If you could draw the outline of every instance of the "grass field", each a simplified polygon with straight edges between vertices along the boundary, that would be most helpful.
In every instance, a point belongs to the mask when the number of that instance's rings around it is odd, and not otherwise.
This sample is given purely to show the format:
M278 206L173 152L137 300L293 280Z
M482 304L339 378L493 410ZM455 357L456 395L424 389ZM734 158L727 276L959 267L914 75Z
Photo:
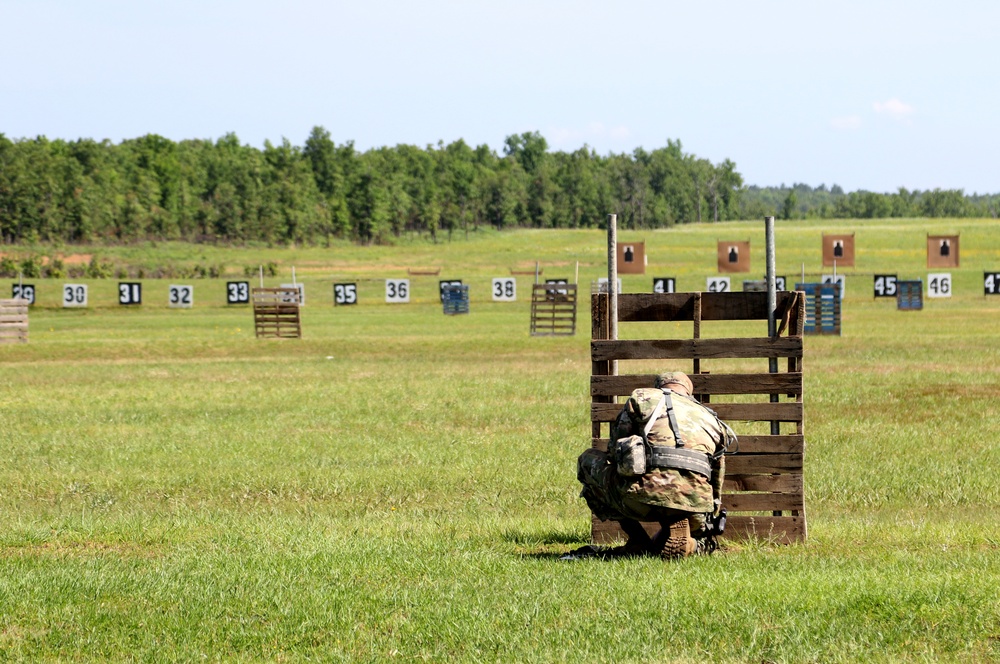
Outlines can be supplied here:
M719 555L667 564L653 560L560 562L557 556L588 541L590 520L575 478L575 458L589 443L589 313L585 306L573 338L532 338L527 334L531 277L519 277L517 303L490 302L490 279L541 264L544 277L573 277L578 260L582 290L605 271L606 241L601 231L482 233L451 243L404 242L398 247L236 248L177 245L71 249L138 264L225 262L235 279L244 265L276 261L282 272L267 285L290 282L292 265L307 288L303 340L255 340L249 309L225 306L225 280L145 280L142 308L117 306L115 281L64 280L89 284L89 309L61 309L59 280L38 280L29 343L0 348L0 660L704 662L1000 661L1000 300L983 296L983 270L1000 270L1000 223L992 220L913 221L778 225L778 274L819 274L821 232L857 232L858 266L847 274L842 336L806 338L806 503L810 537L805 544L731 543ZM623 277L625 291L649 291L651 276L676 276L679 290L700 290L715 271L716 240L752 240L754 278L763 271L763 222L713 225L619 235L647 242L648 275ZM926 299L923 312L898 312L893 301L872 299L872 273L925 278L925 234L961 233L961 259L951 299ZM406 276L406 268L442 267L440 278L464 278L472 293L471 314L446 318L437 302L437 277L412 277L413 303L387 306L380 278ZM357 279L362 303L334 309L331 283ZM194 309L167 308L169 283L194 284ZM667 323L662 336L690 334ZM10 279L0 281L0 296L10 295Z

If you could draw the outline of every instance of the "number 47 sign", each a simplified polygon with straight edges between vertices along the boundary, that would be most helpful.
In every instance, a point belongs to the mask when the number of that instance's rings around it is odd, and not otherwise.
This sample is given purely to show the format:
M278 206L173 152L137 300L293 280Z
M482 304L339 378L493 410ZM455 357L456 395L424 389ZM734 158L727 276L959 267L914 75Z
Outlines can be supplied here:
M984 272L984 295L996 295L1000 294L1000 272Z

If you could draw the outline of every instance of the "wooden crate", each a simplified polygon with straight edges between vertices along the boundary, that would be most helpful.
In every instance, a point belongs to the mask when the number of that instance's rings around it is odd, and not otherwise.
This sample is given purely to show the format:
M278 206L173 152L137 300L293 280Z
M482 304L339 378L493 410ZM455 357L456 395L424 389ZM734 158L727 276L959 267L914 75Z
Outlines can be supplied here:
M532 293L531 316L531 327L530 332L532 336L556 336L560 335L571 336L575 334L577 309L577 284L555 283L553 284L534 284Z
M0 299L0 343L26 343L28 339L28 320L29 300L17 298L15 299Z
M253 288L251 292L255 326L256 338L301 338L300 307L300 291L295 288Z
M805 449L802 374L804 307L805 298L801 292L777 292L778 319L784 321L776 338L766 336L767 292L642 294L618 294L620 332L635 323L687 321L693 322L693 338L609 340L608 295L592 295L591 394L592 446L607 450L611 422L619 413L623 399L638 387L653 387L656 373L612 374L613 361L656 361L657 371L684 370L690 374L696 397L708 403L739 435L739 453L727 457L723 501L729 515L725 538L760 538L786 543L805 540L807 532L804 506L803 467ZM701 338L703 322L761 320L763 336L752 338ZM596 543L604 543L623 537L617 523L594 520L591 535ZM740 371L712 371L712 364L722 365L739 364ZM769 373L769 358L779 358L779 373ZM778 433L770 433L773 422L778 422ZM643 524L652 532L658 524Z

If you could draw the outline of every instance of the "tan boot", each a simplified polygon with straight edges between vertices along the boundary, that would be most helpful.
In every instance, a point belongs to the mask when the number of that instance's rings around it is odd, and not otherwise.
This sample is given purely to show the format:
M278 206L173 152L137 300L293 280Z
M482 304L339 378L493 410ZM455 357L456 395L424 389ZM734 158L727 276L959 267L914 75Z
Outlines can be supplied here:
M685 557L694 554L698 545L690 535L690 528L687 517L671 523L663 523L661 534L657 539L663 542L659 553L662 559L672 559Z

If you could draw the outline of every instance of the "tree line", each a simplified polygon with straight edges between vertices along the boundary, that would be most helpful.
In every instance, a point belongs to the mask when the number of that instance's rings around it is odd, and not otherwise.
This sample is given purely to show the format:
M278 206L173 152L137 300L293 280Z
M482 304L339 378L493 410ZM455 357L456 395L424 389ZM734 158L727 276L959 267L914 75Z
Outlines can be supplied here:
M809 219L813 218L844 219L903 218L939 218L943 217L966 218L996 218L1000 212L1000 194L965 194L963 190L943 190L909 191L902 187L893 193L879 193L862 190L846 193L836 184L829 188L822 184L815 188L797 182L790 187L766 187L748 186L741 194L741 212L750 220L771 214L782 219Z
M215 140L174 141L152 134L122 141L10 139L0 133L0 241L11 243L42 241L119 243L171 239L212 242L317 243L340 237L367 243L391 242L404 234L426 235L435 240L482 227L586 228L603 226L608 213L617 213L621 228L658 228L680 223L756 218L771 214L781 217L994 216L998 197L967 197L960 191L885 194L853 193L794 185L791 189L747 187L731 159L717 164L683 151L679 139L657 149L602 155L585 146L573 152L550 151L545 138L535 131L507 136L500 154L484 144L473 148L461 140L422 147L403 145L358 151L350 141L337 145L324 127L314 127L303 146L266 141L262 150L241 143L234 133Z

